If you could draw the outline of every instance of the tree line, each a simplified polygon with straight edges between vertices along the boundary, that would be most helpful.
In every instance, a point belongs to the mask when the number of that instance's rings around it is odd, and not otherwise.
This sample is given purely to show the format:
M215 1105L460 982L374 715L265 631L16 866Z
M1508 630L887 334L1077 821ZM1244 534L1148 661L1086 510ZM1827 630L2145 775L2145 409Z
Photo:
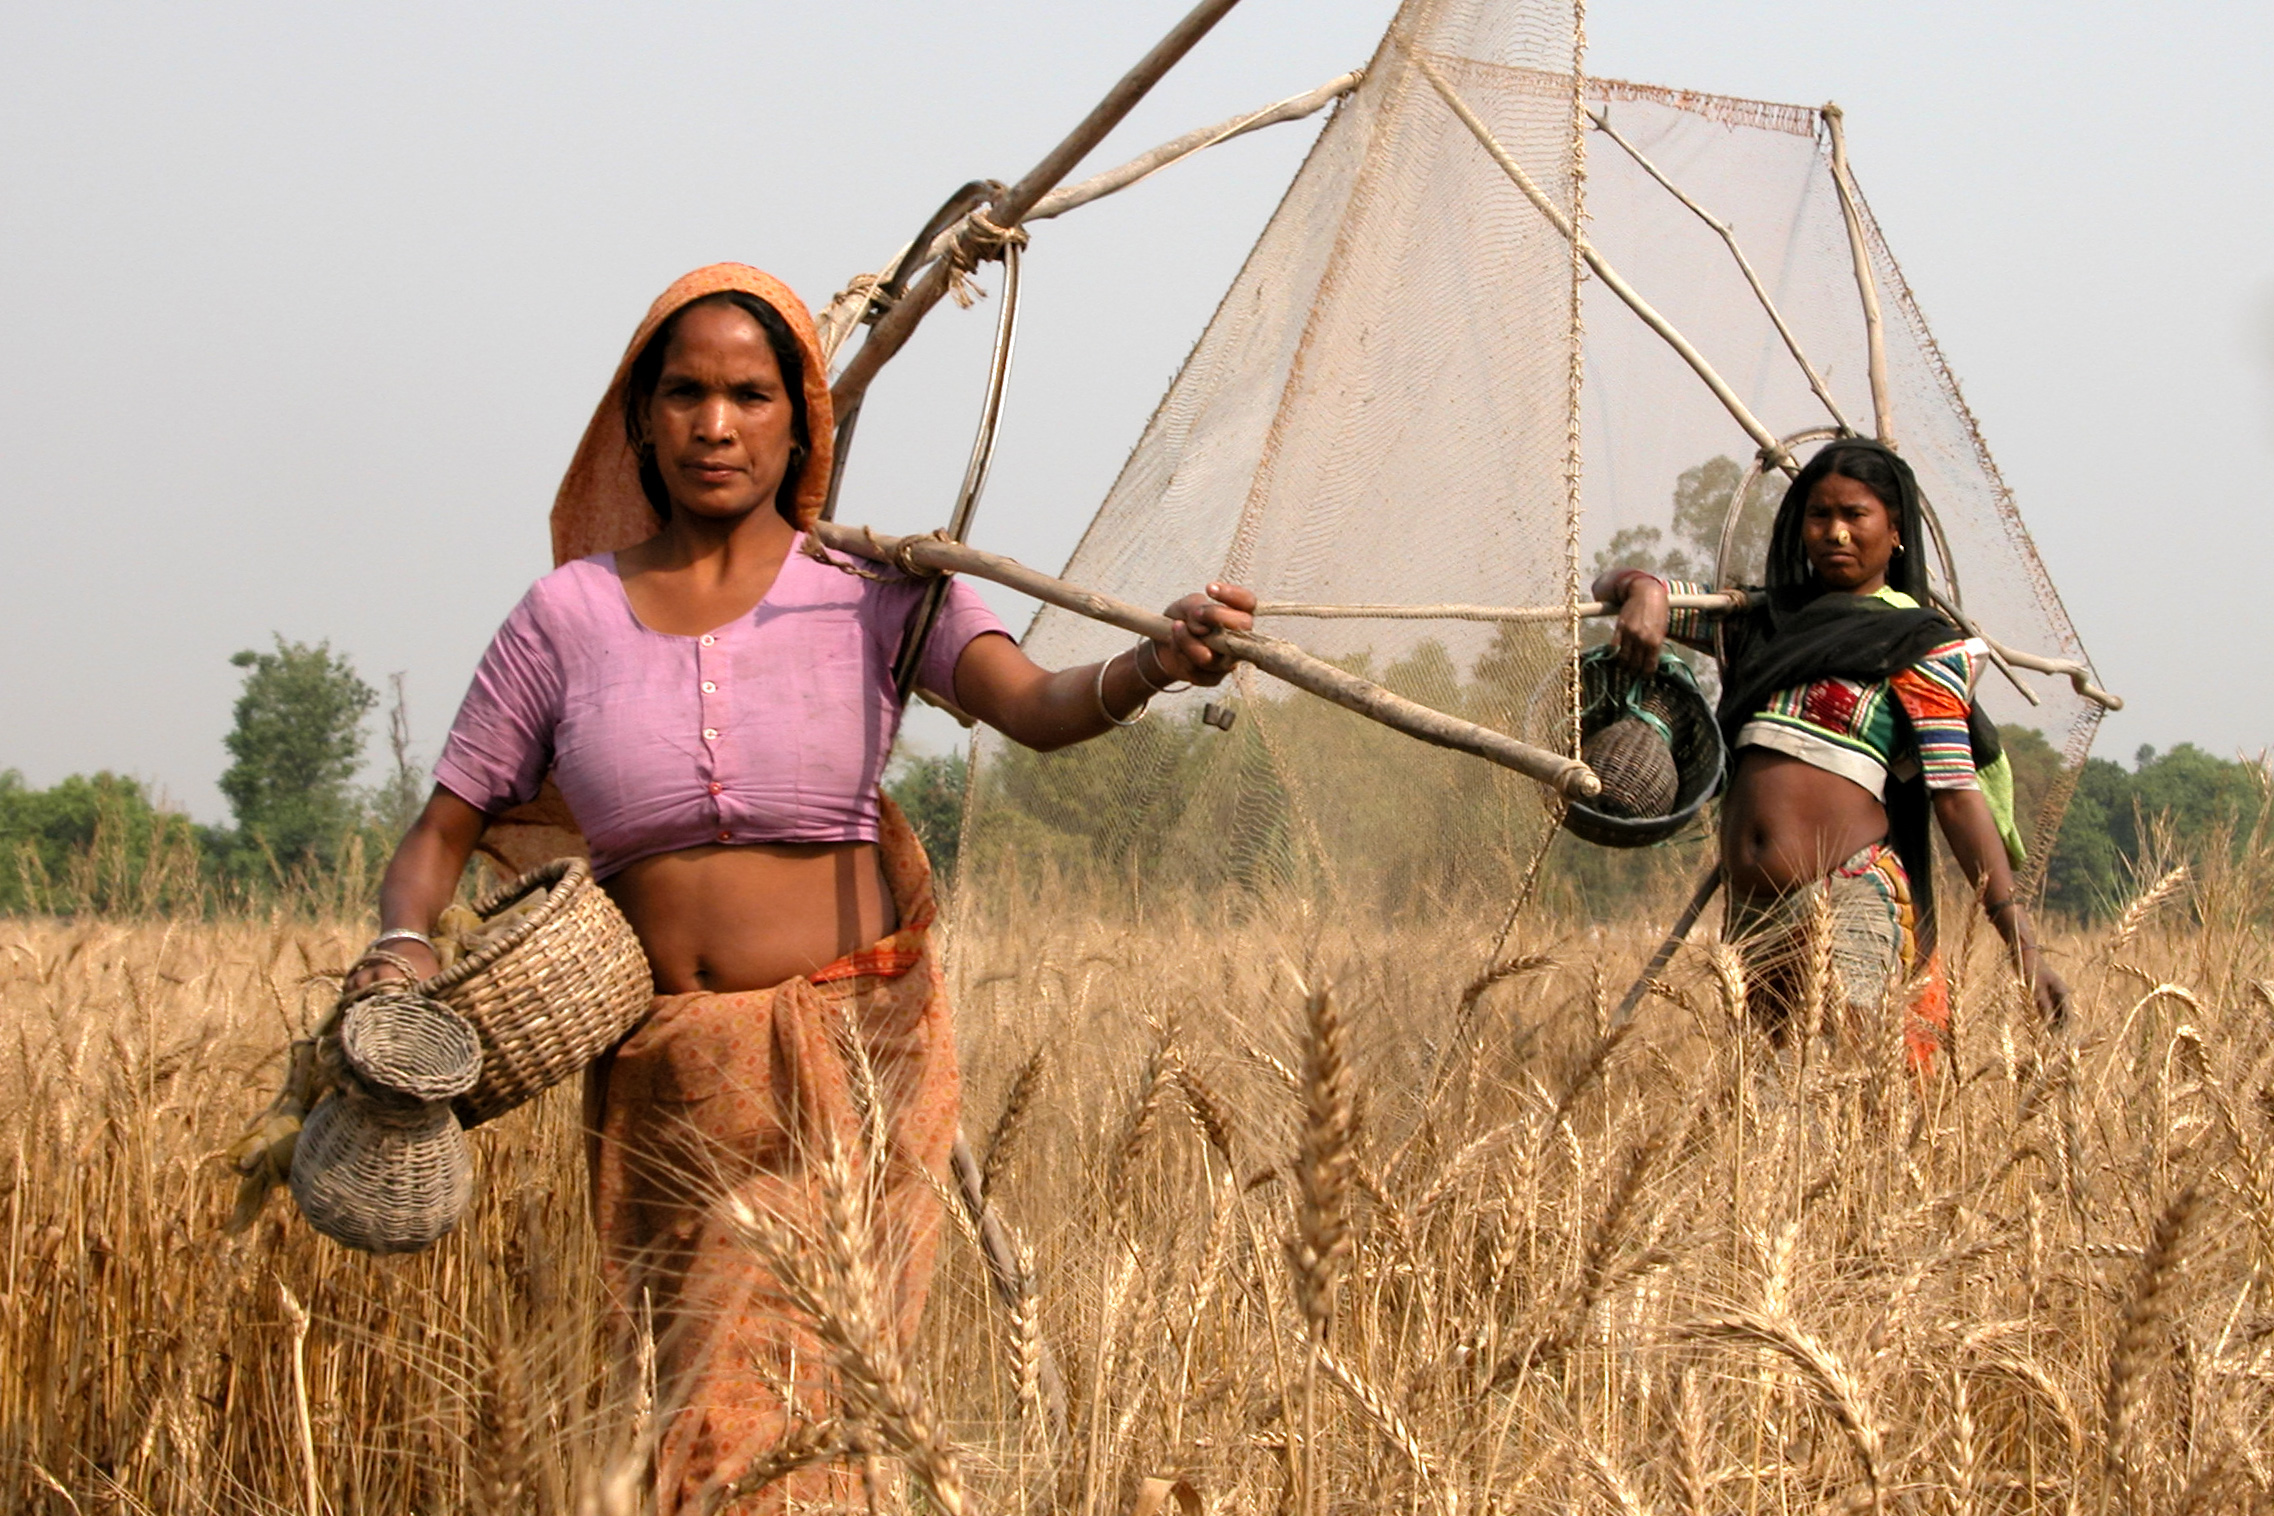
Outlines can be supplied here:
M224 746L229 761L216 782L232 811L230 825L205 826L170 808L140 779L106 771L69 777L46 789L34 789L15 769L0 770L0 911L15 913L143 913L285 903L319 908L363 900L390 850L423 802L425 777L411 756L399 675L387 730L392 769L376 786L358 784L368 751L367 725L381 698L343 653L278 637L269 651L244 650L230 661L245 672Z

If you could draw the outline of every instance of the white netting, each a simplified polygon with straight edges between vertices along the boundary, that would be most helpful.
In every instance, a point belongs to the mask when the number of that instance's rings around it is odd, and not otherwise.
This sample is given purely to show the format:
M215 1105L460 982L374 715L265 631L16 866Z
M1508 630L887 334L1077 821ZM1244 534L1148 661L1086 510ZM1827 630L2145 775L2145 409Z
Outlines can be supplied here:
M1561 605L1566 598L1566 472L1571 344L1583 342L1583 571L1601 554L1712 573L1727 502L1755 447L1675 353L1595 280L1573 319L1569 244L1480 146L1412 62L1421 50L1555 206L1572 205L1574 14L1566 4L1410 0L1356 92L1325 130L1063 572L1071 580L1150 606L1227 577L1276 602ZM985 734L975 746L959 909L995 911L1043 890L1102 902L1228 890L1270 911L1302 903L1382 911L1477 909L1508 897L1547 818L1534 785L1476 760L1423 747L1245 669L1222 692L1240 712L1229 733L1201 724L1204 692L1158 701L1151 722L1046 758ZM1860 302L1817 111L1589 81L1588 103L1737 235L1848 419L1868 432L1872 415ZM1911 298L1865 216L1883 304L1897 433L1945 528L1967 611L1994 637L2034 652L2082 652ZM1718 237L1611 141L1588 134L1586 226L1599 250L1702 351L1772 431L1784 436L1830 422ZM1266 627L1426 703L1568 751L1567 629L1449 621L1284 619ZM1984 684L1995 715L2041 726L2075 768L2094 716L2060 681L2032 678L2045 706L2032 712L1995 673ZM1046 667L1091 662L1130 645L1126 634L1046 608L1024 645ZM1743 579L1757 581L1762 519L1737 531Z

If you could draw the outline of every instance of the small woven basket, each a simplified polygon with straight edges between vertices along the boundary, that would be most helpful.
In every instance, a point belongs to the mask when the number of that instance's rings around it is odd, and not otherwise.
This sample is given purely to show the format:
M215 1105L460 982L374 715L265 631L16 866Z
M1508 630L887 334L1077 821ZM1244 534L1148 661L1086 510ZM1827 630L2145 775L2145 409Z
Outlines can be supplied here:
M1610 645L1592 648L1580 658L1582 752L1590 763L1602 760L1604 793L1595 799L1575 801L1564 809L1563 826L1588 842L1611 848L1641 847L1667 841L1693 822L1721 785L1725 756L1719 729L1687 665L1670 650L1663 651L1657 668L1639 676L1623 668Z
M453 1008L410 990L397 979L346 1007L339 1031L341 1055L358 1078L379 1092L419 1102L446 1101L469 1092L477 1085L482 1065L481 1045L470 1023Z
M514 1108L590 1065L646 1017L654 994L651 970L637 936L579 858L542 865L476 902L475 912L486 919L503 914L538 891L547 892L544 902L511 929L420 986L420 992L444 1003L469 1021L481 1045L480 1081L454 1101L458 1119L470 1128Z
M1640 717L1630 715L1606 724L1587 737L1582 746L1582 758L1595 772L1603 788L1590 804L1607 815L1628 818L1655 818L1674 810L1681 779L1668 741Z
M294 1200L314 1228L340 1244L375 1254L419 1251L455 1229L468 1206L472 1190L472 1164L464 1132L447 1104L402 1103L378 1099L344 1088L323 1099L309 1115L297 1139L288 1182Z

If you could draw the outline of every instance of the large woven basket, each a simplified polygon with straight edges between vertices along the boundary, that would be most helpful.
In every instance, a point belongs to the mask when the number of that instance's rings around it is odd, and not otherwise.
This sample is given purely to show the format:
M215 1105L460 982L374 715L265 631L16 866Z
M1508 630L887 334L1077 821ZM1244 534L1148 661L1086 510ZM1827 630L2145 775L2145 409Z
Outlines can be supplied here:
M636 934L579 858L545 864L476 902L475 911L485 919L500 915L537 891L550 891L543 905L512 930L486 943L419 988L459 1012L473 1026L482 1049L480 1082L454 1102L458 1117L467 1128L493 1118L584 1069L627 1034L647 1013L653 997L652 974Z
M383 1101L349 1088L333 1092L314 1107L298 1137L289 1177L291 1193L304 1215L319 1232L346 1246L373 1253L409 1253L427 1247L457 1226L472 1196L472 1165L464 1133L447 1104Z

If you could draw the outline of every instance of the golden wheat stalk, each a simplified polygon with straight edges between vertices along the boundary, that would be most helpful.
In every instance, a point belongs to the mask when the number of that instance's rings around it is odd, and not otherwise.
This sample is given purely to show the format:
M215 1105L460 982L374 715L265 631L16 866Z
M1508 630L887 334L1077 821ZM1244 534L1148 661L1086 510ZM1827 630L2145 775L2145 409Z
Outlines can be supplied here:
M2153 1227L2132 1288L2121 1311L2110 1356L2104 1399L2104 1449L2108 1481L2132 1501L2140 1469L2135 1445L2147 1379L2173 1302L2171 1296L2181 1264L2186 1230L2200 1202L2200 1192L2190 1184L2174 1195L2159 1215Z
M841 1460L858 1454L862 1448L850 1438L842 1420L832 1417L815 1422L798 1422L731 1481L714 1488L704 1497L705 1516L757 1495L771 1485L816 1464Z
M1402 1456L1422 1492L1451 1512L1452 1504L1443 1483L1439 1462L1427 1452L1415 1431L1379 1391L1323 1341L1313 1337L1310 1346L1318 1365L1379 1433Z
M889 1326L879 1316L877 1306L887 1295L871 1254L871 1232L856 1181L841 1150L832 1143L816 1163L820 1217L809 1233L755 1208L740 1196L728 1196L723 1210L736 1233L774 1273L788 1299L810 1319L817 1336L830 1351L844 1397L903 1459L928 1498L948 1516L961 1516L966 1500L958 1454L935 1424L907 1372Z
M1823 1343L1782 1315L1743 1311L1687 1323L1672 1334L1671 1341L1747 1346L1770 1351L1789 1363L1848 1438L1865 1476L1872 1511L1878 1512L1883 1506L1882 1458L1883 1436L1862 1383Z
M2169 869L2136 895L2120 915L2103 948L2104 956L2111 959L2122 952L2157 910L2187 885L2190 875L2189 865L2183 862Z
M1343 1025L1330 991L1322 985L1306 996L1303 1083L1303 1126L1295 1168L1297 1192L1297 1233L1291 1249L1298 1306L1315 1339L1325 1341L1331 1332L1336 1291L1351 1243L1348 1221L1348 1194L1354 1157L1354 1112Z
M1591 1441L1577 1436L1570 1439L1583 1469L1623 1516L1652 1516L1652 1510L1632 1481L1613 1463L1610 1457Z
M990 1134L982 1166L982 1196L990 1196L1016 1151L1028 1117L1040 1092L1047 1067L1048 1045L1038 1043L1031 1054L1023 1061L1009 1088L1003 1108Z

